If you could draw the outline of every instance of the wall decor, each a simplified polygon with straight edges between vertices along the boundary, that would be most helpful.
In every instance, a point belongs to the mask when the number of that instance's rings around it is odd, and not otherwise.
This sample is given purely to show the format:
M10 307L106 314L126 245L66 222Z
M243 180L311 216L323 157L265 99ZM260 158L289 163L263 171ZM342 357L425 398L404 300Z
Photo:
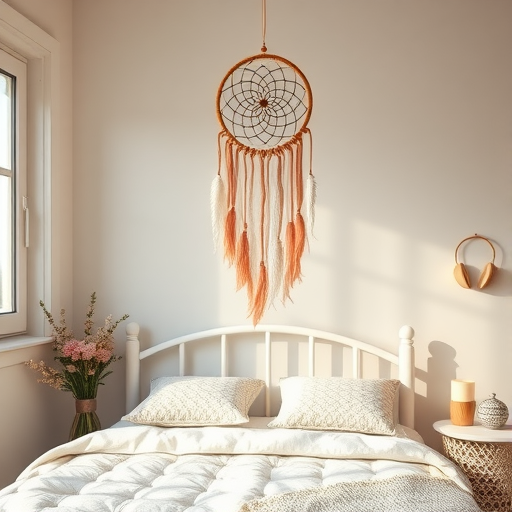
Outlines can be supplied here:
M267 308L278 298L286 302L295 283L301 280L301 258L313 232L316 184L312 169L312 135L307 125L310 119L313 101L311 89L307 78L295 64L280 56L268 54L265 44L266 22L266 3L262 0L262 22L263 43L260 54L243 59L227 72L218 89L216 101L217 115L221 128L218 137L218 171L211 187L211 210L214 241L216 248L223 234L224 258L228 265L236 267L236 290L247 289L248 313L255 325L259 322ZM303 171L304 161L309 165L306 180Z
M482 289L490 283L497 269L494 263L495 259L495 248L488 238L476 234L462 240L457 246L455 252L455 259L456 265L454 269L454 276L459 285L467 289L471 288L470 278L464 263L458 261L458 253L459 249L464 242L474 239L481 239L487 242L490 246L492 250L492 260L486 264L480 275L478 282L478 288Z

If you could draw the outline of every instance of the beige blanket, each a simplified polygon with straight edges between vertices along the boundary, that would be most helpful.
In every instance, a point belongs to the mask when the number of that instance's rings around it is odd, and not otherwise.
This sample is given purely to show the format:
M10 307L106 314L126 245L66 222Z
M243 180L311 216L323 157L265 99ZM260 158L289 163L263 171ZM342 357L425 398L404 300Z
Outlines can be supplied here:
M470 493L462 489L452 481L445 478L435 478L422 475L403 475L384 480L377 480L342 483L271 496L251 501L243 505L239 512L482 512Z

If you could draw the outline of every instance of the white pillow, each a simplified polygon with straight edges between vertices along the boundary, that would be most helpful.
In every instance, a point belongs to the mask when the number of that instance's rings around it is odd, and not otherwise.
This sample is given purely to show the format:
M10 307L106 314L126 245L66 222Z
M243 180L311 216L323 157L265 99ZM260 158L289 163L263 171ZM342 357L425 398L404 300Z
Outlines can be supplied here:
M141 424L169 427L176 426L199 426L214 425L219 426L245 423L249 421L248 413L250 407L265 384L263 380L251 378L233 377L163 377L152 382L150 395L130 413L126 415L121 419Z
M280 380L282 403L278 416L270 423L268 427L309 429L316 430L338 430L378 434L393 435L395 431L397 414L395 413L396 399L400 382L396 380L380 379L353 379L338 377L325 378L315 377L291 377Z

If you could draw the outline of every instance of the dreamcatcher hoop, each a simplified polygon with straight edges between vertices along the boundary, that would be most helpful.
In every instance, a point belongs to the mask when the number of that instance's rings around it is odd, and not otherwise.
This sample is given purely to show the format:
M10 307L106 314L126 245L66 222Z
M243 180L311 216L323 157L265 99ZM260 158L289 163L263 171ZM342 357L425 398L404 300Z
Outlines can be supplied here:
M242 60L228 71L218 89L216 101L218 119L223 129L238 143L250 148L265 149L279 146L290 140L306 126L310 119L313 103L313 99L310 85L306 77L300 69L290 61L280 56L262 53Z
M264 41L265 25L264 20L262 53L242 60L230 69L221 82L216 96L216 110L221 129L218 136L218 171L211 188L211 208L214 242L216 249L223 233L224 257L228 264L236 266L236 288L247 288L249 314L255 326L259 322L265 311L279 296L283 302L290 299L290 292L295 283L301 280L301 259L309 236L313 235L316 194L316 184L312 170L312 137L307 125L311 116L313 100L310 84L300 69L287 59L276 55L267 55ZM309 173L304 180L303 162L309 160ZM302 212L305 205L306 221Z

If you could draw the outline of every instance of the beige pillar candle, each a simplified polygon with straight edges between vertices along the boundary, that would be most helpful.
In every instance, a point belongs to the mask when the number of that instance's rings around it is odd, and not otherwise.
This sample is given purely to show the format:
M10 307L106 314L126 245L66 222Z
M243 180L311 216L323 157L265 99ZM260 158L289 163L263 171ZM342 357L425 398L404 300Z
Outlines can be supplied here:
M451 381L451 400L457 402L471 402L475 400L475 382L473 381L455 379Z

